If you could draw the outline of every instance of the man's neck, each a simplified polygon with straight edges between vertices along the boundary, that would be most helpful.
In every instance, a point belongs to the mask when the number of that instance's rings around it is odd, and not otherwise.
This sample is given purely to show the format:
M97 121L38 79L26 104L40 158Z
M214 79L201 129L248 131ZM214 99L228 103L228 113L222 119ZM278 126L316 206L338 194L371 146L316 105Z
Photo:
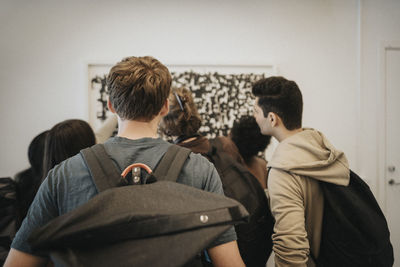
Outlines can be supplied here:
M279 131L278 129L274 135L275 138L280 142L289 137L293 135L302 131L302 128L300 128L292 130L288 130L285 128L280 128Z
M148 137L149 138L157 138L158 136L157 132L158 126L160 119L156 118L152 120L147 122L130 120L122 120L118 117L118 136L134 140Z

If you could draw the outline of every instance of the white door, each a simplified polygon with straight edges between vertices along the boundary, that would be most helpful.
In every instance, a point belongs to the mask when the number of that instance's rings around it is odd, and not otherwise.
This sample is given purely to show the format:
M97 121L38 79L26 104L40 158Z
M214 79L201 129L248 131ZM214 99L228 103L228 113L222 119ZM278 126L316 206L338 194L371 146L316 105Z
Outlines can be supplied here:
M386 93L386 152L385 161L386 203L386 214L391 234L391 239L394 250L395 264L393 266L400 267L400 48L385 49L386 75L385 74Z

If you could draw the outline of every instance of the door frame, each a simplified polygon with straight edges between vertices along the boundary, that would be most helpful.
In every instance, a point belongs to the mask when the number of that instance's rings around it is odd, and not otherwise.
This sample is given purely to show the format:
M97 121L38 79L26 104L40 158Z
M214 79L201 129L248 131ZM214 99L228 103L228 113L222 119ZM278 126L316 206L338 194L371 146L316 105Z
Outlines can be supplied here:
M384 213L388 212L387 211L387 200L386 196L387 192L386 169L387 164L386 153L386 144L387 146L386 133L387 129L386 125L387 103L386 98L387 94L386 77L386 52L392 50L400 50L400 41L386 41L381 43L379 51L379 60L380 64L379 69L379 76L380 78L378 87L377 102L378 113L377 120L377 135L378 139L377 146L378 155L377 160L377 172L378 200Z

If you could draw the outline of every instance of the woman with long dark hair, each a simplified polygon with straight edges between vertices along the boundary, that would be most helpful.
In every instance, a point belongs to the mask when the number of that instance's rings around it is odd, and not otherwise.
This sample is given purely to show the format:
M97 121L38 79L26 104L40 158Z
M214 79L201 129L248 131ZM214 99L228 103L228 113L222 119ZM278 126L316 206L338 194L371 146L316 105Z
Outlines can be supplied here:
M69 119L71 120L66 120L57 124L50 129L47 135L45 145L45 152L43 166L43 178L47 177L47 174L53 167L66 159L75 155L80 152L81 149L92 146L96 143L95 135L92 129L88 123L82 120L76 119Z

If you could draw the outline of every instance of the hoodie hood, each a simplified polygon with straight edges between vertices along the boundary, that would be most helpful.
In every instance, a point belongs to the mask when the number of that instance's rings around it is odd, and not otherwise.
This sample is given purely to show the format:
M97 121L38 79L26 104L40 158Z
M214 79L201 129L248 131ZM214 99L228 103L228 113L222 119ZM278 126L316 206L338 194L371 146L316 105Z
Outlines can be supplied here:
M306 129L283 140L277 147L271 159L268 164L268 167L276 168L302 176L306 176L321 181L340 185L348 186L350 173L347 159L343 152L338 150L334 147L330 143L321 132L311 129Z

